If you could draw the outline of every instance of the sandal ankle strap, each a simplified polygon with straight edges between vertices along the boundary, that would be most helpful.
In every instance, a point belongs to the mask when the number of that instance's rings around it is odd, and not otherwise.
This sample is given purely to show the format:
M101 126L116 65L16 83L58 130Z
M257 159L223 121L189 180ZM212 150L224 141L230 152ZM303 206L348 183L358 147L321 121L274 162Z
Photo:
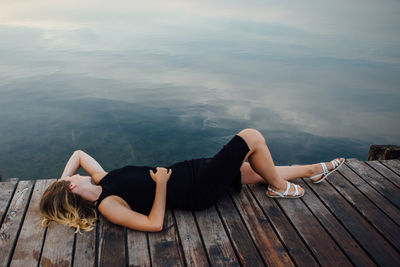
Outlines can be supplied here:
M287 181L287 187L284 193L283 194L274 190L269 187L271 186L268 186L267 190L268 190L282 197L286 196L288 193L290 188L290 184L292 184Z

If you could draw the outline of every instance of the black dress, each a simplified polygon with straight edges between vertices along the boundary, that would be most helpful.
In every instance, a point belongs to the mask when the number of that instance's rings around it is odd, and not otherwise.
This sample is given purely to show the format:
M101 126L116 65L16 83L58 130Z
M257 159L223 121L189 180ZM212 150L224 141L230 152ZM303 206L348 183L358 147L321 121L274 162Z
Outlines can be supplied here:
M246 155L250 151L247 144L240 135L235 135L218 153L211 158L202 158L182 161L164 168L172 169L172 173L167 185L166 207L188 210L199 210L207 208L217 201L220 196L221 196L231 188L237 192L242 189L240 168ZM149 170L152 169L155 174L157 168L148 166L127 166L110 171L99 183L102 187L102 192L96 204L97 208L103 199L111 195L117 195L126 201L132 210L146 215L150 213L155 197L156 184L150 176Z

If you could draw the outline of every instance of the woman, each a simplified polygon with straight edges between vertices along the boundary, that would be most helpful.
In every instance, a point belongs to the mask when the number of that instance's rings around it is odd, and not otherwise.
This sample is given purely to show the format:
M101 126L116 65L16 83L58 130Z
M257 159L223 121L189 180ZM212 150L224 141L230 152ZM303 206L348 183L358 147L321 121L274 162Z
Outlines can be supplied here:
M162 230L165 211L166 208L176 208L190 210L198 210L207 208L217 201L219 197L231 187L239 192L242 184L264 183L269 185L266 193L268 197L289 198L297 198L304 195L304 189L287 181L307 176L313 183L319 183L344 163L345 158L339 158L330 162L310 165L296 166L275 166L264 138L260 132L254 129L244 129L234 136L214 157L186 160L167 167L129 166L107 172L91 157L82 151L75 151L67 163L60 179L48 187L41 198L40 209L43 216L42 225L46 226L51 221L55 221L76 229L77 233L81 230L89 231L93 229L97 216L96 209L107 219L113 223L136 230L153 232ZM73 175L79 168L83 168L90 176Z

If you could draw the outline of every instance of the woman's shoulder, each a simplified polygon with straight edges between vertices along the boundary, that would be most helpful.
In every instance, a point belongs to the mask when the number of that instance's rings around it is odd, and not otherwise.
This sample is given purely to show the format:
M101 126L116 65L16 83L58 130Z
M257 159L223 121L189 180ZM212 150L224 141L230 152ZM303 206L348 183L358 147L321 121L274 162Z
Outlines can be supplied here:
M120 196L114 195L108 195L100 201L100 202L97 206L98 211L103 214L107 212L107 210L113 209L116 206L123 206L130 209L130 207L126 201L122 198Z
M107 172L103 171L105 172L99 172L92 175L92 178L96 184L99 184L102 179L109 173Z

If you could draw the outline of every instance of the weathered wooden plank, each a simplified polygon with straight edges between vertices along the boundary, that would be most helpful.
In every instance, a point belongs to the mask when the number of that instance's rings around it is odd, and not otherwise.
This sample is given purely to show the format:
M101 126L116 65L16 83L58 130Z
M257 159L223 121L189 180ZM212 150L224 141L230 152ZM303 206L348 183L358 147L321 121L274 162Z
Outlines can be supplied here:
M361 176L366 182L370 184L390 201L400 209L400 189L383 176L377 172L365 163L357 160L351 160L345 163L353 170Z
M51 222L47 229L43 249L42 255L40 259L40 266L61 266L66 267L71 265L73 244L74 238L74 230L64 225L55 222Z
M73 264L75 266L94 266L95 264L95 260L96 254L95 250L96 240L96 228L89 232L82 231L81 235L80 233L76 234L75 248Z
M400 188L400 175L398 175L395 173L390 169L378 161L367 161L366 163L377 171L392 182L394 184L398 187Z
M196 211L195 214L206 249L207 250L211 265L222 266L239 266L239 264L229 239L217 212L215 206L200 211Z
M112 223L100 215L99 228L99 238L98 261L98 265L107 267L110 266L126 266L125 254L124 233L124 229L120 226Z
M330 236L310 211L301 199L277 199L278 202L299 233L300 235L307 244L320 264L324 266L351 266L351 264L341 249Z
M150 259L150 255L148 245L147 233L133 230L128 228L127 231L127 236L128 256L129 266L150 266L151 264Z
M367 159L368 161L377 160L382 160L399 159L400 157L400 146L392 145L371 145L368 154Z
M41 217L39 211L39 206L41 197L43 193L48 186L56 180L54 179L49 179L45 180L37 180L34 187L31 199L29 205L17 243L13 256L11 263L11 266L37 266L42 245L44 236L45 228L41 227Z
M22 222L31 191L33 187L34 181L20 181L15 192L2 225L0 229L0 266L6 266L11 259L15 243L18 237L20 226Z
M179 246L179 242L176 230L176 226L173 218L171 210L166 210L164 222L163 231L159 232L152 233L148 233L150 245L150 249L152 264L154 266L184 266L184 261L182 253Z
M4 218L7 210L12 198L17 184L17 180L12 180L14 181L0 182L0 228Z
M381 160L380 162L389 168L398 175L400 175L400 160Z
M352 185L350 182L345 179L340 175L333 175L329 181L347 200L350 203L381 233L396 247L400 249L400 227L396 224L383 212L372 202Z
M350 160L345 163L355 172L359 175L368 183L395 205L400 209L400 189L387 179L379 173L377 172L365 163L357 160Z
M311 252L306 246L295 230L290 222L274 200L270 198L265 197L266 189L264 185L259 184L257 185L250 185L249 187L256 197L259 202L262 209L269 220L272 224L280 238L288 250L289 253L294 262L299 266L320 266L314 258Z
M187 266L209 266L208 259L201 240L193 215L191 211L175 210L173 211L177 223L177 227L182 245Z
M394 221L396 224L400 225L400 210L395 206L388 200L379 193L369 184L346 165L344 165L340 168L339 172L359 190L363 193Z
M296 183L303 187L306 191L306 192L302 199L307 206L327 231L341 248L350 260L355 266L374 266L375 264L369 257L366 252L362 249L342 225L324 205L319 199L316 195L313 190L309 190L307 185L301 180L297 180ZM318 185L308 184L313 187L318 187ZM317 235L319 233L314 233ZM334 177L330 177L330 179Z
M262 259L255 246L240 216L231 199L227 193L217 203L217 208L221 215L222 220L228 232L233 245L237 253L239 259L242 265L247 266L261 266L265 264Z
M328 182L324 182L311 187L310 187L319 197L321 200L336 217L340 220L343 225L351 234L378 265L386 266L390 266L400 261L400 255L377 231L365 218L356 211L354 207L349 204ZM333 173L329 178L329 180L334 179L334 175L340 175L337 173Z
M241 192L232 196L238 210L243 218L251 236L259 250L264 261L269 266L294 266L294 265L285 248L275 233L270 223L252 196L250 191L245 185Z

